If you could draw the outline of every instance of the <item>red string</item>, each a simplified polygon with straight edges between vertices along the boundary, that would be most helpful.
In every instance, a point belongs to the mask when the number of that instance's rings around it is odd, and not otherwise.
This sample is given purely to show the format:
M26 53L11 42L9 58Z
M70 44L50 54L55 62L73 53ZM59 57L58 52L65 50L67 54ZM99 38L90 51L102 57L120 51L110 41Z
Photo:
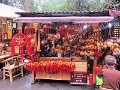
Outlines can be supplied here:
M20 48L20 60L22 61L24 57L23 48Z

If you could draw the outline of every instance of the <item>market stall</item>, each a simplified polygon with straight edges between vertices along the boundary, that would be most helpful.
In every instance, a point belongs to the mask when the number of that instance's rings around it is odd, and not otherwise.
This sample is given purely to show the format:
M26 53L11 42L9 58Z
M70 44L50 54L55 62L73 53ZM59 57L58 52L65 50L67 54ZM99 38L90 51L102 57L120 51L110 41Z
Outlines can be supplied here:
M102 45L103 47L103 42L105 41L101 31L101 25L104 24L109 24L107 23L114 19L114 17L109 16L108 13L103 12L103 13L99 12L99 14L97 13L88 13L84 14L84 15L77 12L72 12L70 13L18 13L21 17L16 18L16 22L23 24L22 30L25 35L30 38L29 49L27 47L26 52L27 50L29 57L30 55L31 62L27 63L26 65L26 69L32 71L32 80L34 81L38 79L42 79L63 80L67 80L71 82L71 84L87 84L87 79L89 75L94 74L94 70L97 64L97 60L100 56L102 52L101 49ZM91 75L90 78L90 83L91 85L93 81ZM109 35L107 31L107 34L105 35Z
M15 23L13 23L15 18L19 16L20 15L15 14L15 12L25 12L23 10L13 7L0 3L0 9L1 7L0 12L0 58L1 56L0 60L4 60L4 58L8 58L6 57L11 56L11 47L10 43L12 39L12 37L16 34L15 29L17 28ZM16 52L18 52L17 47L16 48Z

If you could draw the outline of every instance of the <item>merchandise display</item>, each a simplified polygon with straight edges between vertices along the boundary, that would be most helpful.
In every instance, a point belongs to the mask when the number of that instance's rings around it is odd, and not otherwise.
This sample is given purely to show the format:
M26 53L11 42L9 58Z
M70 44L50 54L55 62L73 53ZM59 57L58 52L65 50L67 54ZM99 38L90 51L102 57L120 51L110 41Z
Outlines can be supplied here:
M47 14L42 13L34 13L35 17L32 17L33 13L29 13L29 17L27 17L28 13L18 13L22 16L21 17L16 19L16 22L24 22L22 30L24 34L28 39L26 42L25 39L20 39L22 43L21 42L22 46L26 46L24 50L28 57L31 61L27 63L26 64L26 68L27 70L32 72L32 80L33 82L38 79L43 79L62 80L66 80L70 81L70 84L86 84L93 85L95 81L95 77L98 72L100 68L97 69L97 65L103 63L103 59L104 57L107 53L111 53L115 55L118 55L120 51L119 42L118 38L112 39L112 33L116 32L114 26L114 32L110 31L110 27L106 28L105 31L102 27L107 24L114 18L112 17L80 17L77 13L71 17L65 13L61 14L65 16L61 16L60 12L58 15L60 14L60 17L56 16L56 13L45 16L43 16ZM38 17L38 16L42 15L42 17ZM15 41L14 38L13 36L13 41ZM71 12L70 15L72 14Z

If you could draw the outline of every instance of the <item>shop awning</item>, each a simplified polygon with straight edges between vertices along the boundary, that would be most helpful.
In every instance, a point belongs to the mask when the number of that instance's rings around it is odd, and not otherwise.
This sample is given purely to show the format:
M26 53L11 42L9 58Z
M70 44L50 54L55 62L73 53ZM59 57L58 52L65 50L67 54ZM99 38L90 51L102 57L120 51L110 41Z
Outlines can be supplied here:
M112 16L120 16L120 10L109 10L109 14Z
M37 23L35 22L44 23L59 22L67 22L82 23L97 23L108 22L114 19L114 17L110 16L100 16L92 17L88 16L84 17L83 15L83 17L75 16L69 16L67 17L18 17L16 18L16 22L29 23Z
M14 12L24 12L26 11L13 7L3 4L0 3L0 17L4 17L13 18L20 16Z

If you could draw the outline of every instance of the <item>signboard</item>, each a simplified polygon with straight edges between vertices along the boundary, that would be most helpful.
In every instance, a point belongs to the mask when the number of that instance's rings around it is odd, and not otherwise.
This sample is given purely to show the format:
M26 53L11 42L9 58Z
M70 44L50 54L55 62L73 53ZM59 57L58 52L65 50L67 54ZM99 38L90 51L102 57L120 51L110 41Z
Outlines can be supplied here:
M74 61L76 67L74 71L74 72L71 73L71 80L70 84L87 84L87 62L83 61Z
M87 84L87 72L74 72L72 73L71 74L71 84Z
M87 72L87 62L78 62L76 61L74 62L76 67L74 71L85 72Z

